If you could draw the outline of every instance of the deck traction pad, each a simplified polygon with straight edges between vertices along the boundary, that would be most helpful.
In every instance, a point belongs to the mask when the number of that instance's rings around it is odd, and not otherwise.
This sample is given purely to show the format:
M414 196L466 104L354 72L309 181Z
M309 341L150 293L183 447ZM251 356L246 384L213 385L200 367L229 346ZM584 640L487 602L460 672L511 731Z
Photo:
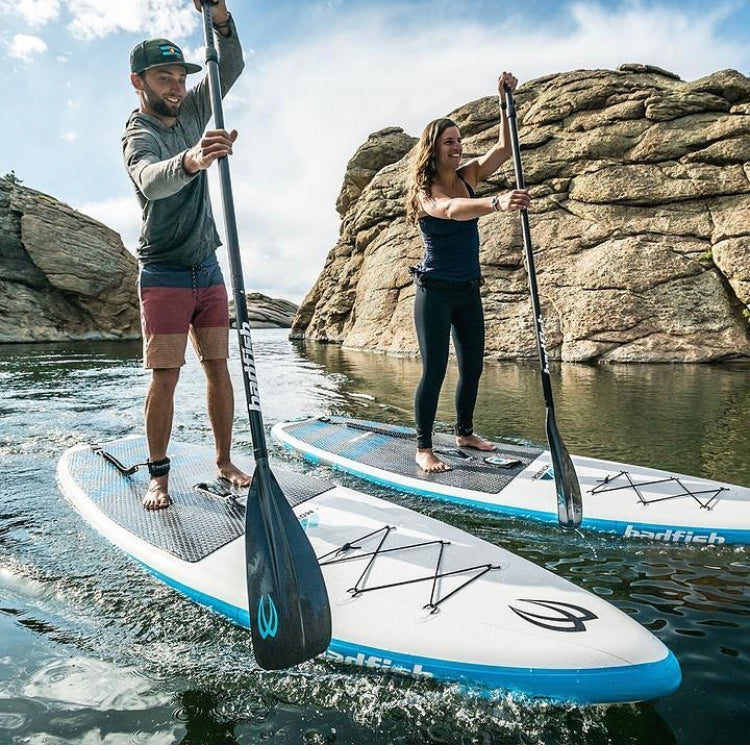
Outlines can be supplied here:
M438 433L433 436L433 446L438 456L451 466L451 472L427 474L415 464L416 432L412 429L380 423L341 417L325 417L312 419L284 427L285 433L318 449L378 469L402 475L406 485L410 479L430 482L438 486L446 486L491 494L497 494L543 452L539 449L498 443L498 451L490 453L462 447L465 458L455 454L456 447L454 436ZM515 466L504 467L486 463L487 457L504 458L521 462Z
M195 489L196 484L205 483L218 490L223 486L216 481L215 453L211 448L172 441L170 445L171 470L169 487L173 505L163 510L146 512L141 503L150 481L145 466L129 477L123 476L113 465L91 450L83 450L72 453L69 464L70 474L77 485L108 517L140 538L185 561L196 562L244 534L246 490L232 490L241 500L215 497ZM334 488L332 484L312 475L273 469L274 474L292 507ZM148 455L145 437L123 439L100 446L127 467L143 462ZM254 461L248 457L242 457L238 464L250 475L254 469Z

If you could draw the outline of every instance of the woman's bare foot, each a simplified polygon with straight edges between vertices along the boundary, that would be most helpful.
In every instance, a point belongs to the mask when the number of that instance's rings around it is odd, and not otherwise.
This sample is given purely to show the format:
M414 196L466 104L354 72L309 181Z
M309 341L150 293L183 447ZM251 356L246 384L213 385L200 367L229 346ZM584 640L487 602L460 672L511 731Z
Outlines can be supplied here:
M172 500L168 493L168 479L166 475L165 476L151 479L149 487L143 501L143 505L146 510L160 510L171 506Z
M432 449L418 449L416 455L416 462L423 471L430 473L438 473L450 470L450 467L438 458L434 453Z
M458 447L468 447L483 451L492 451L496 450L496 445L474 434L466 436L456 436L456 443Z
M248 487L251 483L251 476L243 472L230 462L226 462L217 465L217 478L226 480L235 487Z

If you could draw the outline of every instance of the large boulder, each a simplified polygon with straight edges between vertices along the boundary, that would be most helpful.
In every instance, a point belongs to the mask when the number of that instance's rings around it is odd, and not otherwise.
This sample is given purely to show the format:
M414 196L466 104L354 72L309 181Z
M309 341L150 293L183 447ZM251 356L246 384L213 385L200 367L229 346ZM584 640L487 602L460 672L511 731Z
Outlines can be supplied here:
M116 232L49 196L22 186L16 181L0 179L0 342L137 339L140 335L137 287L137 262L125 248Z
M533 197L530 219L547 341L551 358L569 361L711 361L750 356L750 79L729 69L690 83L651 65L628 64L616 70L581 70L540 78L521 87L516 95L526 180ZM343 214L339 240L328 255L320 276L300 307L290 336L403 355L418 352L412 319L413 289L407 268L423 255L418 229L405 220L404 202L412 139L389 128L371 136L350 163L336 207ZM488 357L495 359L533 358L536 350L519 218L514 214L494 214L480 219ZM466 157L482 155L498 138L499 110L495 96L465 104L450 115L461 126ZM477 190L480 197L515 186L511 160Z
M404 132L402 128L391 126L370 135L365 143L359 147L347 165L343 184L336 205L337 212L343 218L352 204L356 201L373 178L382 168L399 160L412 148L417 140Z
M246 297L249 324L252 329L285 328L290 328L298 309L297 305L283 298L273 298L258 292L247 292ZM236 322L234 302L231 298L229 302L230 314L230 324L234 327Z

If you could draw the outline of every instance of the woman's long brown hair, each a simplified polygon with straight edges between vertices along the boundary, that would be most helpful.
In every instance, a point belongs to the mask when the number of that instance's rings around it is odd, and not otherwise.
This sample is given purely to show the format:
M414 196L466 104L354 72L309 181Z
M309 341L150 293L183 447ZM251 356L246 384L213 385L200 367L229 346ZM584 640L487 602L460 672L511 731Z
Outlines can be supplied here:
M436 173L435 156L436 145L443 132L450 127L458 127L450 118L439 118L429 123L424 130L417 145L410 171L410 175L406 201L406 211L407 219L415 224L421 210L420 197L431 197L431 190Z

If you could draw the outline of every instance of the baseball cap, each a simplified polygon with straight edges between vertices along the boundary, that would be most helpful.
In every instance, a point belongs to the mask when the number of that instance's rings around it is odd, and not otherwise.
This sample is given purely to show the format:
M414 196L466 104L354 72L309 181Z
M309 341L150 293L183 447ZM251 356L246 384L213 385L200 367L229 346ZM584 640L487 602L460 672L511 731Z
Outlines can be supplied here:
M173 65L180 65L184 67L187 73L196 73L202 69L199 65L185 62L182 49L167 39L154 39L141 42L131 51L130 58L131 73L141 73L152 68Z

